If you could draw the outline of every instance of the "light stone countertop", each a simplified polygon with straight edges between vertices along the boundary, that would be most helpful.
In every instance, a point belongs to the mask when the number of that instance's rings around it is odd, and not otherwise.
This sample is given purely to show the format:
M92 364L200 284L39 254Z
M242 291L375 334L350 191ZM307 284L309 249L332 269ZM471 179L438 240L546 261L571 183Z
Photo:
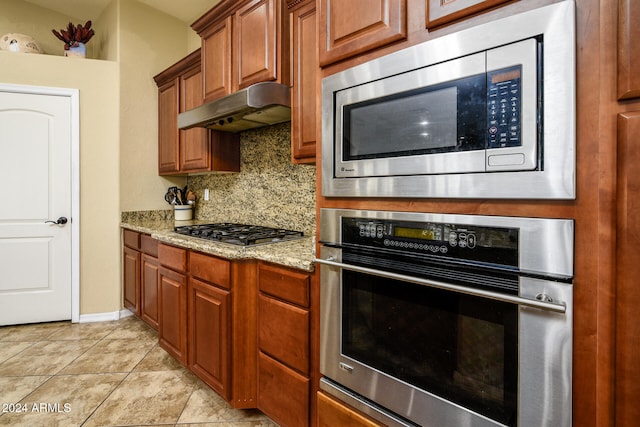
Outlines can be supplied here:
M201 221L147 220L143 219L121 222L121 227L127 229L147 234L161 242L233 260L246 259L255 259L270 262L284 266L309 271L314 271L314 258L315 240L314 236L306 236L300 239L274 243L245 247L222 243L184 235L174 232L174 226L198 224L208 222Z

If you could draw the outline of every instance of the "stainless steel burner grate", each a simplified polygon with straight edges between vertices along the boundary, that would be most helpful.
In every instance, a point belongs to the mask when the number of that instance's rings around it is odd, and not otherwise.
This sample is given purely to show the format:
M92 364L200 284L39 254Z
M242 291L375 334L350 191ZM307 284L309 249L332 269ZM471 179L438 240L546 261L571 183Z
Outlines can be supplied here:
M273 243L300 238L304 236L303 232L291 230L254 225L230 223L214 223L212 224L205 224L185 226L175 226L174 231L180 234L231 244L242 246L250 246L262 244Z

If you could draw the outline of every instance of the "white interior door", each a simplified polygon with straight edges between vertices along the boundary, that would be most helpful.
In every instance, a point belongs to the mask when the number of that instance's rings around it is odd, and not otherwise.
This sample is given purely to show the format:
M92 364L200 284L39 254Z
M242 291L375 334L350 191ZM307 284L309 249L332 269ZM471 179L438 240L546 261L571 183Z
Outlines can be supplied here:
M7 92L0 89L0 180L3 184L0 194L0 325L29 323L72 319L72 175L71 160L73 125L71 97L46 94ZM56 224L59 218L67 218L66 224Z

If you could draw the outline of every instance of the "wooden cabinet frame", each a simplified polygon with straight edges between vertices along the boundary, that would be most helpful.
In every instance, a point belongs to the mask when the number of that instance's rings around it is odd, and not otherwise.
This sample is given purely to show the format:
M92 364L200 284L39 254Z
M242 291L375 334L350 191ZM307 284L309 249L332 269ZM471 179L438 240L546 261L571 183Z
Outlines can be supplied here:
M232 15L217 23L207 28L200 34L202 47L201 58L203 76L203 95L205 102L225 96L232 92L231 66L232 62L232 46L233 20Z
M123 249L123 285L124 289L123 296L123 303L125 307L132 311L136 315L140 315L140 272L141 252L126 246Z
M426 0L427 4L426 9L426 27L430 29L471 15L512 0Z
M159 342L161 347L184 365L187 365L187 280L186 275L169 269L161 265L159 269L160 302L159 305L160 312L159 319Z
M407 0L318 0L319 24L318 38L319 42L319 62L322 67L341 60L382 46L407 37Z
M183 130L178 129L177 119L179 113L195 108L203 103L206 89L201 66L201 49L200 48L154 77L158 87L158 167L159 175L175 175L208 172L239 172L240 164L240 156L239 135L225 132L215 132L199 127ZM216 62L206 67L205 72L213 73ZM222 87L214 90L227 90L229 87ZM220 44L224 46L225 39Z
M285 84L290 83L289 56L289 23L285 0L222 0L190 26L200 35L202 42L202 57L204 85L204 100L209 101L219 98L256 83L266 81L274 81Z
M640 3L636 0L618 0L618 79L617 83L618 99L630 99L640 97L640 54L640 49L638 46L638 40L640 40L640 27L637 22L640 18Z
M292 99L291 114L292 158L293 163L308 163L315 162L316 150L316 124L319 102L317 98L317 84L318 64L316 12L315 1L294 2L289 4L290 9L291 74L292 84L291 95Z
M226 400L231 400L230 378L231 350L230 340L231 336L231 292L192 277L189 280L188 325L189 333L188 354L189 368Z

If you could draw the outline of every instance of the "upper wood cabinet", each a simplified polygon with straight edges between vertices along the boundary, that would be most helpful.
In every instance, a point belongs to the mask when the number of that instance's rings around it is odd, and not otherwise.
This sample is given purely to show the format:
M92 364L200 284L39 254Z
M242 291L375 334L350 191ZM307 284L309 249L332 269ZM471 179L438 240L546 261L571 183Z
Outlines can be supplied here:
M180 171L206 171L210 169L211 165L211 157L209 154L209 131L203 128L196 128L192 129L179 131L179 147ZM202 76L199 64L180 75L179 79L180 107L179 111L182 112L192 109L202 104Z
M291 32L292 104L291 120L292 148L292 161L296 163L309 163L315 161L316 149L316 135L317 99L316 81L318 66L316 28L316 13L315 0L301 1L289 0Z
M640 48L638 42L640 39L640 26L636 25L640 17L640 3L633 0L619 0L618 13L618 99L628 99L640 97L640 74L638 71L640 68Z
M395 41L402 40L407 37L407 0L319 0L319 59L321 67L385 45Z
M289 84L289 32L288 17L284 0L253 0L247 1L223 0L194 23L191 27L202 37L202 56L204 89L203 93L206 102L229 94L258 82L271 81Z
M262 81L275 81L277 77L276 71L276 60L277 50L276 39L283 36L279 34L281 10L277 14L278 0L255 0L246 4L237 11L235 17L234 35L236 58L237 62L233 71L237 73L237 87L241 89Z
M185 130L178 130L177 120L178 114L203 104L203 80L200 61L201 57L199 49L153 78L159 87L158 101L159 120L158 129L158 166L160 175L168 175L205 172L239 172L239 143L237 135L215 133L203 128L196 128Z
M232 25L233 17L230 16L208 27L200 34L201 38L201 55L204 89L203 93L205 101L216 99L231 93L232 89L231 82L231 73L232 49L231 45L232 33Z
M179 172L179 154L178 135L177 118L179 111L179 86L175 80L172 80L159 86L158 99L158 169L160 175L175 173Z

